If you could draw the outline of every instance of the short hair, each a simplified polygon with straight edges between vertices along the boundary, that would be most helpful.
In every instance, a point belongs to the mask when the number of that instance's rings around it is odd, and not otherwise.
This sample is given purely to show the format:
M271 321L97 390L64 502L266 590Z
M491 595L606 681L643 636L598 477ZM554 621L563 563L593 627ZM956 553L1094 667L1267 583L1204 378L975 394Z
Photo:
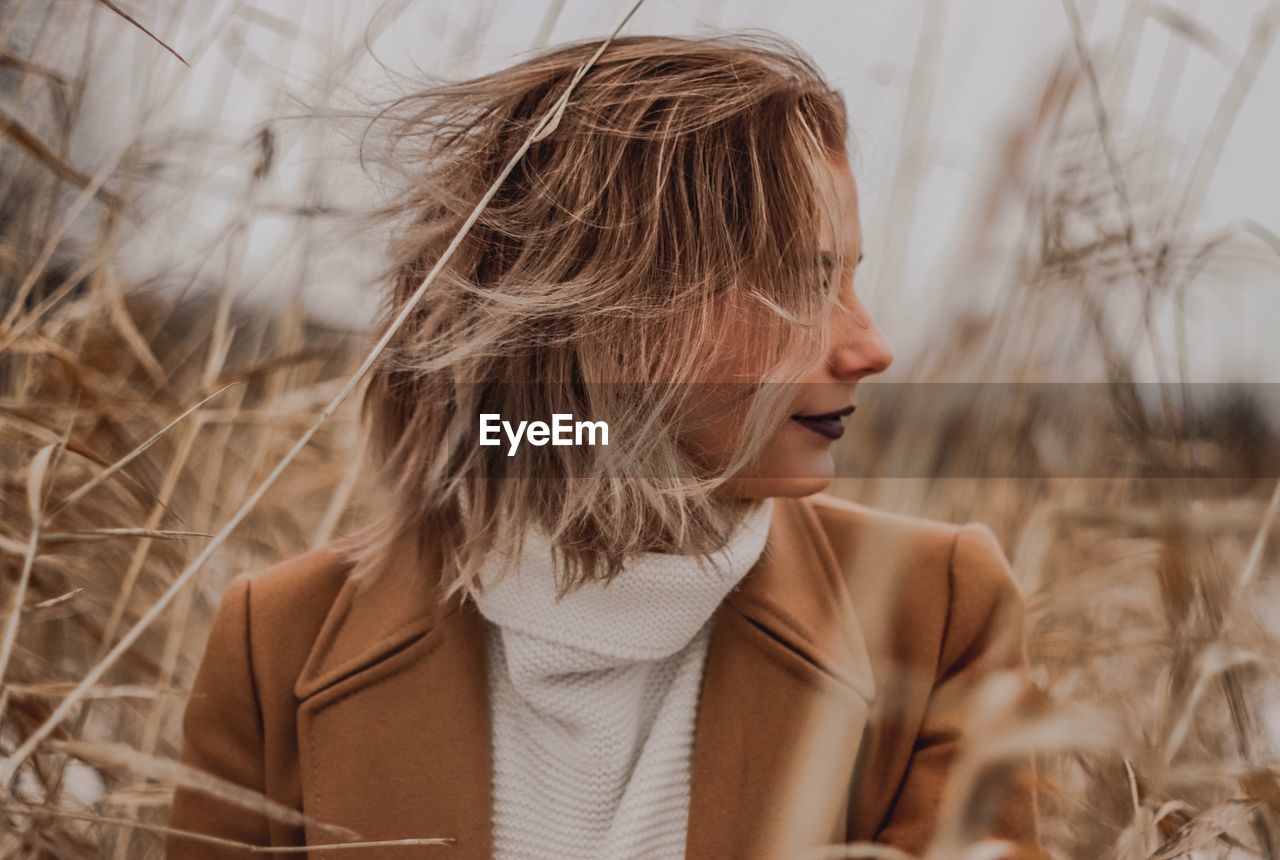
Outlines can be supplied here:
M561 589L616 575L629 553L658 550L709 553L726 540L744 510L714 493L727 474L702 474L679 444L680 414L705 378L709 357L730 348L750 357L762 381L789 379L821 353L822 315L835 299L815 267L823 218L832 217L823 162L846 157L847 120L843 101L799 48L773 34L739 33L700 38L633 36L615 38L577 85L555 132L533 144L498 190L431 288L373 367L362 405L387 504L376 521L347 544L368 567L394 552L438 553L450 594L475 580L485 553L508 544L519 547L528 528L544 528L563 563ZM387 211L402 218L393 248L386 321L411 297L510 158L601 44L590 40L555 47L494 73L461 82L442 82L398 100L379 117L392 121L388 151L407 178L406 190ZM610 473L597 450L548 447L529 450L523 469L476 450L477 414L483 410L547 421L568 391L586 411L611 416L611 444L642 453L643 475ZM761 436L747 432L735 462L745 463ZM752 319L749 342L729 320Z

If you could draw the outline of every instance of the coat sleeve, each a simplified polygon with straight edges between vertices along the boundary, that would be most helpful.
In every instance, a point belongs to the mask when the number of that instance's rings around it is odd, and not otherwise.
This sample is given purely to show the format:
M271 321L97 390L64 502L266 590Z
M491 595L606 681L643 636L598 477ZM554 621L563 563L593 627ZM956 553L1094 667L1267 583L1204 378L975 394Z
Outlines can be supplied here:
M183 763L243 787L260 792L264 791L262 717L254 680L249 637L250 574L242 574L232 579L219 605L183 716ZM197 832L240 843L263 845L268 843L267 821L263 816L191 788L179 787L175 790L169 821L170 828ZM208 860L255 856L246 850L170 835L166 841L166 857L184 860Z
M950 591L946 627L936 676L906 774L877 841L922 854L938 826L942 801L952 766L963 747L962 735L976 690L991 673L1012 670L1024 676L1026 702L1041 696L1028 677L1024 633L1024 605L996 536L982 523L969 523L959 530L953 548L949 577ZM1016 846L1011 855L1021 860L1048 858L1040 846L1036 818L1034 758L1029 753L990 773L979 798L966 799L965 816L984 817L987 823L977 834L1011 841Z

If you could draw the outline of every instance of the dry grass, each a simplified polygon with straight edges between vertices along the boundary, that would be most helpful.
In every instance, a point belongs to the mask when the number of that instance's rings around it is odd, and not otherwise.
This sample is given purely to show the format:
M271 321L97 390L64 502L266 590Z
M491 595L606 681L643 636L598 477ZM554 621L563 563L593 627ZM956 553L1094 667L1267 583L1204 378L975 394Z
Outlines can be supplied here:
M1149 323L1134 337L1117 331L1114 307L1176 301L1211 261L1259 259L1280 245L1262 225L1242 224L1201 237L1188 228L1232 119L1280 23L1280 3L1266 8L1186 187L1163 188L1143 170L1139 152L1115 134L1100 72L1079 38L1007 139L1004 163L975 219L974 255L957 261L957 281L1002 276L1006 285L996 309L940 329L930 356L901 377L914 382L1001 377L1027 382L1066 378L1096 383L1068 415L1036 384L1013 387L996 414L962 395L942 403L936 420L903 403L861 424L843 454L870 476L840 480L836 491L873 504L950 519L987 520L1003 538L1029 603L1033 670L1054 704L1048 713L1022 714L993 687L975 731L991 742L977 745L947 809L968 811L999 786L999 756L1031 747L1041 754L1043 832L1059 856L1075 858L1271 857L1280 854L1280 605L1276 542L1280 440L1250 401L1194 417L1178 395L1187 360L1180 340L1167 345ZM86 70L49 68L38 49L7 55L0 222L0 753L17 772L1 798L0 856L155 856L172 785L194 784L254 806L263 803L175 766L181 708L211 615L227 578L319 545L360 519L364 493L353 413L340 407L172 603L159 602L348 383L369 346L362 335L318 327L293 305L266 312L238 307L230 282L183 294L123 282L113 249L144 218L122 176L138 175L140 154L80 168L68 155ZM49 719L131 629L154 617L53 727ZM1166 383L1153 403L1134 381L1138 353L1158 354ZM1081 443L1111 471L1065 470L1055 450ZM1011 222L1024 234L1014 256L994 262L981 254ZM965 814L956 814L933 856L951 858L965 841ZM1013 478L1003 466L1031 438L1035 477ZM892 208L899 235L911 221L912 194L902 193ZM1177 19L1188 39L1204 39L1193 23ZM912 80L930 80L924 59Z

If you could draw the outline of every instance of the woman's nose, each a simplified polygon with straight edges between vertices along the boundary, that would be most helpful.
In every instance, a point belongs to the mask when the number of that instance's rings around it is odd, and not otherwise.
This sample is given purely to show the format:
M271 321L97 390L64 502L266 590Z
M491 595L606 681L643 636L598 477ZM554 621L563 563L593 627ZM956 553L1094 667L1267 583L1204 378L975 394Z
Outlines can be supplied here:
M856 379L884 372L893 361L892 348L887 338L861 303L856 301L852 305L838 309L832 322L834 327L828 360L831 373L839 379Z

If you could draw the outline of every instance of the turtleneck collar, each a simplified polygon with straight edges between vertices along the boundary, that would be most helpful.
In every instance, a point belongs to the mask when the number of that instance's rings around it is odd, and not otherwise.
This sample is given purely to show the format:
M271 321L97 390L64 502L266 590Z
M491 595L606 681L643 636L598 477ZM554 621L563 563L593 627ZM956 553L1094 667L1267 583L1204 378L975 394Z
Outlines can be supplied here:
M703 557L660 553L638 554L627 559L621 572L609 583L588 582L557 601L550 545L543 533L530 533L517 563L503 576L506 558L493 553L483 564L479 577L485 591L469 591L483 617L505 630L619 660L659 660L683 649L761 556L773 514L773 499L764 499L751 510L727 543L707 560Z

